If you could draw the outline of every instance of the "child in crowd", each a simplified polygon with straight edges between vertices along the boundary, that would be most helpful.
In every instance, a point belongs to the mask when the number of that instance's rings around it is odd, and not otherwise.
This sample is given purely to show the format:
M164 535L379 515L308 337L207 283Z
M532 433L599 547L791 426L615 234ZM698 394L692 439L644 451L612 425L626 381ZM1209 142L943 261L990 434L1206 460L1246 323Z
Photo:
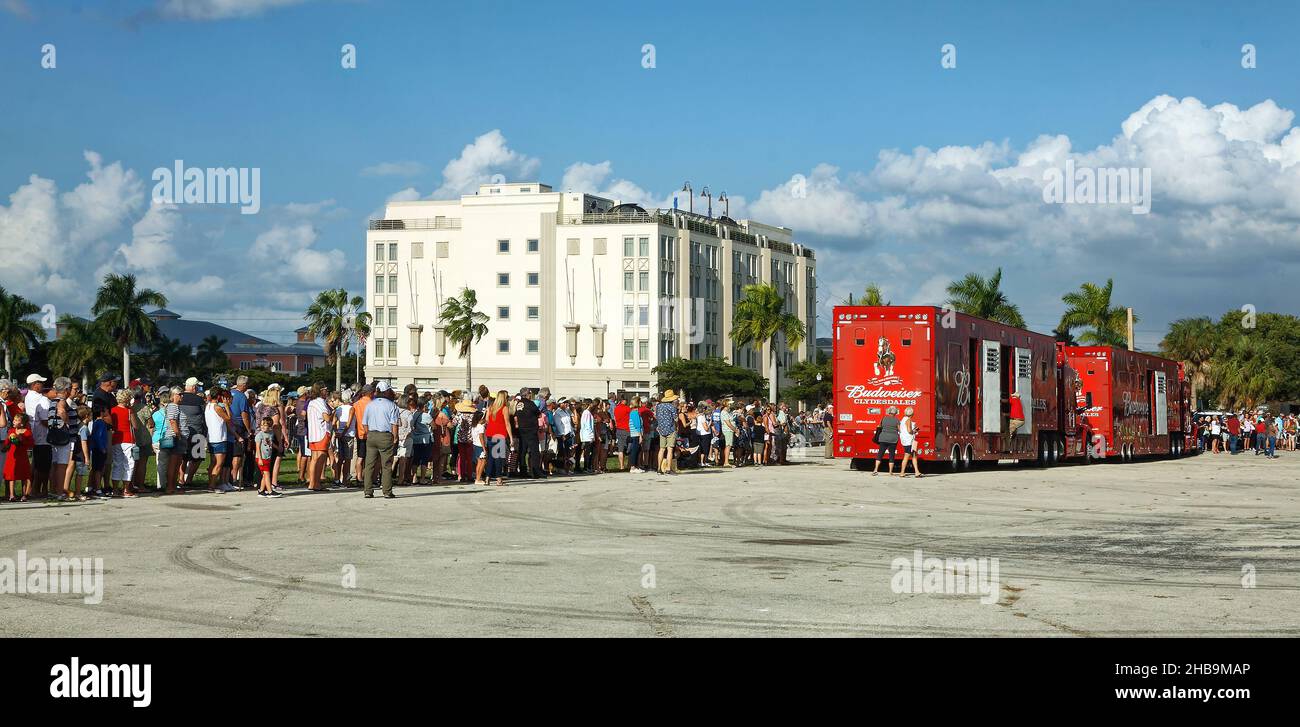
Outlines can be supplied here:
M260 430L255 437L255 450L258 470L261 474L261 479L258 496L268 498L278 498L282 495L272 489L271 472L274 451L275 437L272 431L274 420L270 417L264 417L260 423Z
M7 449L3 475L10 487L9 501L14 501L20 488L24 490L18 501L26 502L33 496L31 470L29 455L34 445L33 435L29 427L29 418L24 412L12 415L12 424L6 439Z
M474 484L485 485L484 475L487 459L487 447L485 439L486 426L484 422L484 411L480 409L473 414L472 425L473 457L475 462L475 480Z
M78 421L82 423L78 431L77 439L75 443L74 460L74 471L71 482L70 495L75 494L78 500L88 500L94 495L89 489L83 489L82 477L89 474L91 458L89 446L93 421L91 409L85 405L77 408Z

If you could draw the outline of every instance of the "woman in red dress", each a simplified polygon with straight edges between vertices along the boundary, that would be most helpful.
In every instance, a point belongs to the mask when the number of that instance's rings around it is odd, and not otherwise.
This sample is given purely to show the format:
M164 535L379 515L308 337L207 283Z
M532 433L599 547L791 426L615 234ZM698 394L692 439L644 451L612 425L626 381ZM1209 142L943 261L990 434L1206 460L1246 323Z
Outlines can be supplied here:
M4 479L9 482L12 489L9 498L12 502L20 487L26 486L20 501L26 502L32 494L31 468L29 454L34 445L33 436L28 426L29 418L25 413L13 414L11 418L12 425L6 440L8 444L4 467Z

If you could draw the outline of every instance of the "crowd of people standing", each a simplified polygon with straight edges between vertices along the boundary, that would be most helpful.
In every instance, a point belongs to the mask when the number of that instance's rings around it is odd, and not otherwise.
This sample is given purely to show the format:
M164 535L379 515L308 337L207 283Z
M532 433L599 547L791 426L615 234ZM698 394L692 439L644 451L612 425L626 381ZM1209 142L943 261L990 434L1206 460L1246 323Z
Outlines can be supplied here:
M1197 422L1197 434L1200 448L1213 454L1226 453L1233 455L1250 451L1257 455L1276 460L1278 450L1295 451L1297 446L1297 436L1300 431L1300 416L1293 414L1274 414L1261 410L1252 413L1246 411L1200 415Z
M809 431L824 424L825 410L792 412L787 404L731 398L690 402L670 389L655 397L610 393L608 397L553 397L548 389L492 392L484 385L473 391L420 391L412 384L397 392L385 380L332 392L323 383L287 391L274 382L258 394L245 375L207 387L195 377L157 389L146 376L122 386L121 377L106 372L88 393L68 377L27 376L25 388L0 378L0 467L5 485L0 500L132 498L147 490L169 495L195 490L222 493L255 488L259 497L282 497L281 471L287 459L296 463L297 484L312 492L358 486L371 498L377 486L385 497L395 497L393 486L456 483L503 486L510 479L605 473L612 468L636 474L652 471L672 475L685 468L787 465L791 440L805 445ZM155 459L155 478L146 483L150 457Z

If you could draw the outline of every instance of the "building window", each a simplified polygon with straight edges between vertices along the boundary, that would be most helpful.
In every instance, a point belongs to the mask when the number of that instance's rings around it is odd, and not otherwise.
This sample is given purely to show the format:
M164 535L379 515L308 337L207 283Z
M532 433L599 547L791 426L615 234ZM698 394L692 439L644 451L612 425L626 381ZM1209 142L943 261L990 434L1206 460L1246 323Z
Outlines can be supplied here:
M376 275L374 283L374 294L384 294L384 281L385 279L383 275Z
M528 272L527 275L527 286L531 287L535 287L539 285L540 274L536 272Z
M640 305L638 312L638 325L647 326L649 325L649 305Z
M384 243L375 243L375 261L380 262L384 260Z
M531 321L539 320L540 314L540 310L539 306L527 306L527 319Z
M388 315L389 325L397 325L398 321L397 316L397 307L388 307Z
M644 271L638 274L638 290L643 291L649 291L649 273Z
M528 239L526 244L526 248L528 253L539 253L540 247L539 240L535 239Z
M388 358L397 358L397 339L388 339Z
M593 255L607 255L607 242L606 238L594 238L593 243Z
M388 248L388 257L389 261L395 261L398 259L397 250L397 243L389 243Z
M510 273L498 273L497 277L498 281L497 283L498 287L508 287L510 284Z
M625 237L623 240L623 257L633 257L635 253L634 248L635 240L631 237Z
M528 339L526 342L526 352L529 354L537 354L539 351L539 341L536 339Z
M388 275L388 287L387 294L396 294L398 289L397 282L397 275Z
M638 239L639 250L638 253L640 257L649 257L649 237L642 237Z
M624 291L630 292L634 291L634 274L631 272L624 272L623 277L623 287Z
M508 321L510 318L510 310L509 306L498 306L497 316L499 320Z
M498 253L510 253L510 240L497 240L498 248Z
M648 354L649 350L649 340L640 340L638 343L638 360L647 361L649 358Z
M634 325L634 306L630 305L624 305L624 325L629 326Z
M633 358L635 341L631 339L624 339L623 344L623 359L630 362Z
M497 343L497 347L498 353L502 354L506 354L510 353L510 343L508 339L498 339Z
M449 241L438 241L435 243L436 247L436 258L449 258Z
M381 307L377 307L375 311L374 322L374 326L382 326L386 325L384 321L384 316L385 308Z
M412 259L423 259L423 242L412 242L411 247L411 255Z
M580 239L576 238L570 238L566 239L567 255L580 255Z

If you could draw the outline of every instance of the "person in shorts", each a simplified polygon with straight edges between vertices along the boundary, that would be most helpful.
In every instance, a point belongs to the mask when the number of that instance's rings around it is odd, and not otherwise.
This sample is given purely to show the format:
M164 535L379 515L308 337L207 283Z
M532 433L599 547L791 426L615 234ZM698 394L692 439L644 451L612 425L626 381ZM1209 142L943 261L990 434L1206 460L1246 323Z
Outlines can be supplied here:
M260 474L260 480L258 496L265 498L277 498L282 496L273 489L272 477L272 468L276 453L275 443L276 439L273 430L274 420L270 417L264 417L259 423L259 432L255 435L254 450L257 468Z

